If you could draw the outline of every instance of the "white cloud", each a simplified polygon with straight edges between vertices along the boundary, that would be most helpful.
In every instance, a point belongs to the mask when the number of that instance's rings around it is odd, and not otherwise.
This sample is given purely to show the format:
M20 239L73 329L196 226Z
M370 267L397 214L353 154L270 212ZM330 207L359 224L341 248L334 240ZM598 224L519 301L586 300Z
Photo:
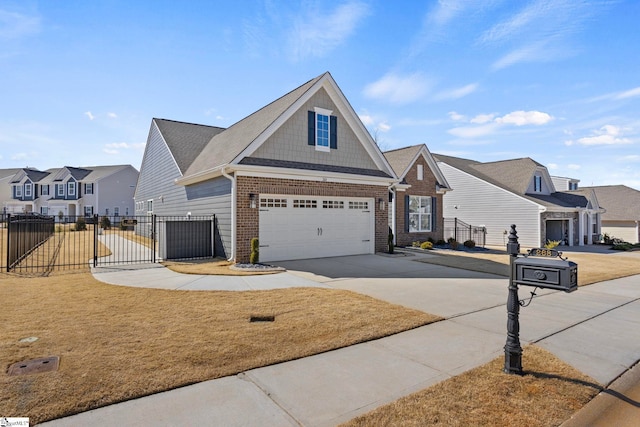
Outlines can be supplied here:
M86 115L89 119L90 120L94 120L95 118L95 116L90 112L92 111L88 111L83 114Z
M573 170L577 170L581 169L581 166L577 164L570 164L566 167L568 167L568 169Z
M294 19L294 24L289 33L289 44L291 48L291 56L293 60L300 60L309 57L323 57L345 41L353 32L362 19L368 15L369 11L368 5L359 1L352 1L341 5L333 10L325 10L326 5L324 3L322 13L316 8L304 11L301 16Z
M472 93L476 91L478 87L478 83L472 83L474 84L469 84L465 86L453 89L439 93L435 98L439 100L459 99Z
M120 154L122 150L138 150L140 151L144 149L146 143L134 143L132 144L124 142L118 143L109 143L104 145L103 152L110 155L116 155Z
M487 123L493 121L495 114L491 113L492 114L480 114L476 116L470 120L470 123L478 124L482 124Z
M40 32L41 27L40 22L40 18L36 16L29 16L5 10L0 10L0 39L14 39L26 36Z
M387 132L391 130L391 126L386 121L375 117L367 113L363 113L358 115L364 125L370 129L375 133L379 132L383 132L383 133Z
M557 170L559 168L558 164L554 163L550 163L546 165L549 170Z
M365 126L370 126L374 124L374 120L372 116L368 114L360 114L359 117Z
M107 116L110 118L115 119L118 117L116 113L110 112L108 114L107 112Z
M606 125L598 129L593 131L591 136L579 138L576 142L577 144L589 146L602 145L613 145L630 144L632 141L622 135L622 129L616 126L610 125ZM572 142L566 145L571 145L574 143Z
M640 87L636 87L636 88L631 89L620 93L615 96L615 99L624 99L633 97L640 96Z
M624 162L640 162L640 155L625 155L627 156L623 156L620 160Z
M388 132L390 129L391 131L391 126L386 122L380 122L377 127L381 132Z
M485 124L478 126L472 126L460 127L454 128L449 130L448 133L454 136L461 138L474 138L486 136L495 132L500 126L496 123L492 122L492 123Z
M466 117L465 116L454 111L452 111L448 113L448 115L451 120L458 121L462 121L466 119Z
M364 90L364 95L369 98L389 101L394 104L407 104L422 98L429 91L431 84L427 78L420 73L416 73L408 75L400 75L389 73L381 78L381 79L366 86Z
M506 114L505 116L496 118L495 121L502 124L512 124L517 126L530 125L542 125L547 123L554 119L552 116L546 113L537 111L524 111L520 110Z

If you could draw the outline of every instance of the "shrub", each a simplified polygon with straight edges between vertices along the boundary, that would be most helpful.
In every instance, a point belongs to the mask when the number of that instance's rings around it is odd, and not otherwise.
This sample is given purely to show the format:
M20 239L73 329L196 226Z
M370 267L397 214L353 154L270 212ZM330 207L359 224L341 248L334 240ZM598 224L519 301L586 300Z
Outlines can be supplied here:
M426 240L429 242L433 244L435 243L435 240L431 237L430 237Z
M87 230L87 228L86 221L84 217L78 217L76 221L75 228L76 231L83 231Z
M473 240L468 240L463 243L464 247L471 249L475 247L476 245L475 241Z
M100 221L100 228L107 229L108 229L111 227L111 223L110 219L106 216L103 216Z
M420 248L421 242L419 241L416 241L412 242L412 247L418 248L419 246Z
M562 242L560 241L556 241L548 240L546 244L543 246L547 249L553 249L557 247Z
M442 239L440 239L436 241L435 245L438 246L443 246L447 243Z
M425 242L423 242L420 246L421 249L425 249L429 250L433 249L433 244L431 242L427 241Z
M454 239L449 239L448 243L449 243L450 248L454 250L457 250L459 246L459 242L458 242Z
M259 263L259 239L255 237L251 239L251 245L250 262L251 264L255 264Z

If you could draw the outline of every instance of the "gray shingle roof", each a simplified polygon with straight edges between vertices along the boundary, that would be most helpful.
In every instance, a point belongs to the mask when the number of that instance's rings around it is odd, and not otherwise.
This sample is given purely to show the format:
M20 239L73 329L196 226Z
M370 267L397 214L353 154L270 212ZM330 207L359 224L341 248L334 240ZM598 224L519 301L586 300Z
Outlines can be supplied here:
M279 117L298 99L304 94L327 73L326 73L309 81L257 111L236 123L224 131L214 136L189 167L184 175L190 176L230 163Z
M259 158L249 157L244 157L239 164L286 168L334 172L339 173L354 174L378 177L391 178L391 176L384 172L379 170L348 167L308 163Z
M567 208L588 207L588 198L583 195L572 194L568 192L556 192L549 195L532 195L526 193L536 169L545 166L529 158L525 158L483 163L477 161L438 154L433 154L434 158L453 167L513 193L526 198L547 207L563 207Z
M0 179L10 177L12 177L22 170L22 168L11 168L9 169L0 169Z
M224 128L176 121L164 119L155 118L153 119L164 138L181 172L184 174L198 156L213 137L225 130Z
M387 160L398 177L403 178L402 174L406 171L409 166L423 146L422 144L412 146L389 151L383 153Z
M579 193L592 190L595 191L596 197L600 206L607 210L602 216L603 220L616 221L627 221L631 220L636 221L640 221L640 191L634 189L623 185L612 185L610 186L604 186L582 187L577 190L572 191L572 193Z

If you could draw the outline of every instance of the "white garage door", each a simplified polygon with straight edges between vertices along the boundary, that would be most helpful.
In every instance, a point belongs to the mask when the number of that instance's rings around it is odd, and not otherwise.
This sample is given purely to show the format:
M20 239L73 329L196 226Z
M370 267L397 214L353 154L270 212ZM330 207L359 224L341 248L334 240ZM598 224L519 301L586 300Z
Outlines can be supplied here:
M331 197L273 195L261 195L259 218L260 262L313 258L372 253L375 249L374 200L367 198L353 198Z

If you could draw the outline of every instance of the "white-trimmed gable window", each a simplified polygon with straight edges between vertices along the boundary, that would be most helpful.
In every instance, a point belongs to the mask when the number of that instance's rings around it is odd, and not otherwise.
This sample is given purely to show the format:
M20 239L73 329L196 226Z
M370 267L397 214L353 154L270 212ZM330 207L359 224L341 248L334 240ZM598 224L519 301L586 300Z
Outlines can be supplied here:
M418 164L417 167L417 179L421 181L424 179L424 168L422 164Z
M56 196L59 197L64 197L65 193L63 184L55 184L56 190Z
M14 193L15 191L15 197L22 197L22 185L17 185L13 188L15 188Z
M76 182L74 181L69 181L67 184L67 194L70 196L75 196L76 192Z
M578 188L578 183L574 182L569 182L569 190L577 190Z
M32 184L30 183L25 183L24 185L24 189L25 197L31 197L32 195Z
M534 176L534 192L542 192L542 177L538 175Z
M315 146L316 151L330 152L331 149L337 149L337 117L331 115L333 111L317 107L316 107L315 106L314 111L308 111L308 145Z

